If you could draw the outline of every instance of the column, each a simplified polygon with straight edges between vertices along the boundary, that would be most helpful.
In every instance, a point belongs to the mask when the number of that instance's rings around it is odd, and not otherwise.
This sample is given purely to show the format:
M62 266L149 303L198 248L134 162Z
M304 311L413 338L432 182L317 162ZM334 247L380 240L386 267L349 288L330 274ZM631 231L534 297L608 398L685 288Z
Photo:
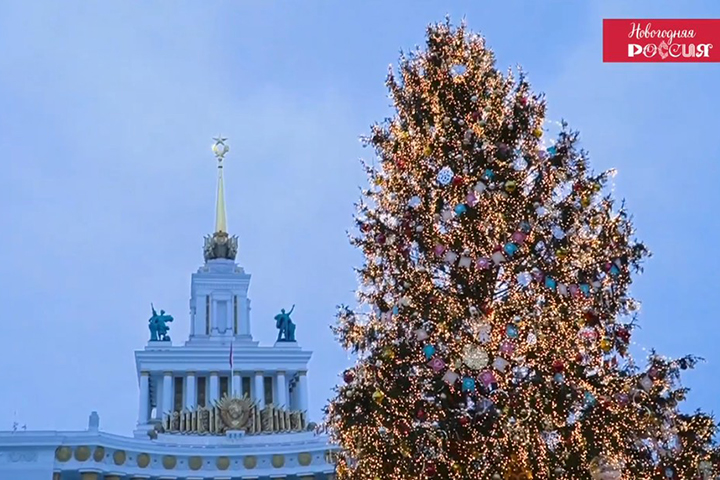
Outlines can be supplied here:
M284 371L278 371L275 378L276 380L276 395L277 399L275 403L280 408L285 408L289 407L287 398L288 388Z
M104 476L104 480L120 480L120 476L118 475L111 474L107 474Z
M166 371L163 377L163 394L162 398L163 402L162 407L162 413L163 415L173 411L173 401L174 395L173 388L173 376L172 372Z
M219 400L219 381L218 372L210 372L209 390L208 399L208 406L212 406L216 402Z
M308 407L308 400L307 377L307 371L299 371L298 374L298 383L297 387L298 391L298 410L303 411L307 411Z
M296 380L292 377L288 385L289 389L289 408L293 411L298 410L297 405L297 389Z
M261 409L265 407L264 388L264 376L263 372L255 372L254 388L254 392L255 400L259 407Z
M241 372L236 371L234 372L233 373L233 395L237 397L242 397L243 394L242 389L242 385Z
M188 371L186 375L185 384L186 382L185 395L185 405L188 410L194 410L197 404L196 379L195 371Z
M148 423L149 419L149 409L150 405L149 396L149 372L145 371L142 371L140 377L140 387L139 410L138 425L144 425Z
M162 380L163 378L161 374L158 380L158 376L154 376L152 380L153 382L155 393L155 420L162 420L164 415L163 408L164 403L163 396L163 389Z
M61 472L57 471L53 472L53 480L61 480Z

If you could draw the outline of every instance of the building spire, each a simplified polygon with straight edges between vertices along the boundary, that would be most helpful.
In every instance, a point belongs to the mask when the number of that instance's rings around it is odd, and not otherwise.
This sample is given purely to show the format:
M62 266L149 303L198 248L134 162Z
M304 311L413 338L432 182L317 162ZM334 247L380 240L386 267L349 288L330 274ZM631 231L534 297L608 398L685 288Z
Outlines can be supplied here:
M229 151L229 146L224 142L228 139L219 136L214 138L215 142L212 148L214 154L218 162L218 181L216 207L216 220L215 233L227 233L227 224L224 189L223 174L223 163L224 157Z
M224 157L229 151L229 146L225 143L227 139L221 136L214 138L215 142L212 147L212 150L218 163L218 181L216 207L216 215L215 232L210 236L205 237L204 252L205 261L222 259L229 260L234 260L236 256L238 247L237 237L228 235L227 224L224 189L223 166Z

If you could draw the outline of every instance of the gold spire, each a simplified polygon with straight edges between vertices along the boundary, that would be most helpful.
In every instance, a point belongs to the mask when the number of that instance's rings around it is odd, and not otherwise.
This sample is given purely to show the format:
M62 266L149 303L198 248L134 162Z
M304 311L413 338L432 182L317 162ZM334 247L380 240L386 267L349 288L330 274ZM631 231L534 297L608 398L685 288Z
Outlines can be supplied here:
M214 138L215 142L212 148L214 154L218 162L218 185L216 205L216 222L215 233L227 233L227 224L225 204L224 186L223 181L223 163L224 157L229 151L229 146L224 142L228 139L219 136Z

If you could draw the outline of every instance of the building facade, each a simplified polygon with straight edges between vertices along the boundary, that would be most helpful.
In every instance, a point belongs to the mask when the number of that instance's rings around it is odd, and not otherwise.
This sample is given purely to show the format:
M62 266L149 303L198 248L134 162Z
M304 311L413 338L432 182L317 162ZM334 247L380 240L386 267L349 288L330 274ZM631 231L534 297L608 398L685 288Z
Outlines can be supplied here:
M190 311L190 336L183 344L173 344L169 334L174 318L154 307L149 321L150 339L145 347L135 353L139 391L137 424L131 438L102 432L98 415L92 412L86 429L77 431L24 431L0 432L0 480L151 480L334 479L334 448L307 418L308 398L307 367L312 354L298 346L290 311L283 310L275 317L278 334L277 342L271 346L258 345L251 333L249 288L251 275L235 262L238 249L237 237L228 234L224 199L223 162L229 149L223 138L217 138L212 150L218 162L218 185L215 232L204 239L204 263L191 278Z

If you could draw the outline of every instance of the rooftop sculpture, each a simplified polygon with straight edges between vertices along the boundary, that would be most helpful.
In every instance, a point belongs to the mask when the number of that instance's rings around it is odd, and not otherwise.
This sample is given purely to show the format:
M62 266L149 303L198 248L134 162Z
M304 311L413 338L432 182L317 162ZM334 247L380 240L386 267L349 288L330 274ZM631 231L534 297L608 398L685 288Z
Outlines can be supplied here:
M164 310L161 310L159 314L155 310L153 305L151 303L152 312L152 316L149 320L149 328L151 336L150 341L170 341L170 338L168 334L169 328L168 323L174 320L172 316L166 314Z
M281 309L281 313L280 313L274 317L276 321L276 327L278 330L277 342L295 342L295 326L290 317L295 307L294 304L290 311L286 313L285 309Z

